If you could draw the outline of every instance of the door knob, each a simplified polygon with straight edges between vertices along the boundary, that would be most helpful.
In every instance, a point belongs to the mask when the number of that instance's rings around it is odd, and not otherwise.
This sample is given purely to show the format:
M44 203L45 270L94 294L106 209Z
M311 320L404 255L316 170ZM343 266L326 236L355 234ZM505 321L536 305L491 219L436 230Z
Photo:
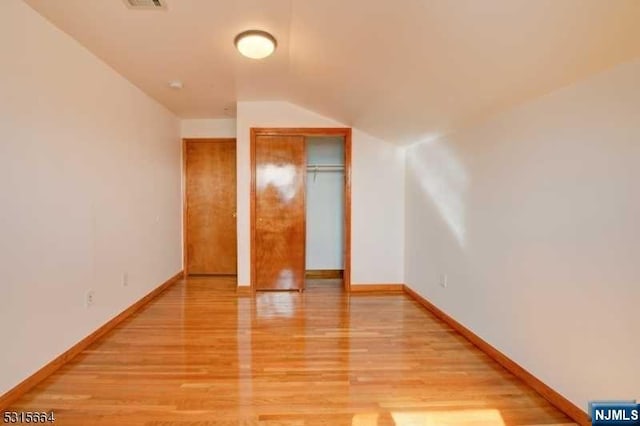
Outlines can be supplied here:
M237 212L233 212L232 215L235 219L237 216Z

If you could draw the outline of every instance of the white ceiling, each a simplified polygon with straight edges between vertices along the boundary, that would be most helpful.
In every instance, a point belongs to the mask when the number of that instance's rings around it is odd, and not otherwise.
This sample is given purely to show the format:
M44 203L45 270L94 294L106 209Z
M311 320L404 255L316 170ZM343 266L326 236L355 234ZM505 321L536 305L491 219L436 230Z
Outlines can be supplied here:
M236 100L286 100L393 142L405 143L449 132L529 99L548 92L603 69L640 56L640 0L167 0L167 11L130 10L122 0L24 0L181 118L222 118L234 115ZM233 45L233 38L241 31L255 28L269 31L279 40L277 54L261 62L240 57ZM170 90L166 82L176 79L184 81L183 91Z

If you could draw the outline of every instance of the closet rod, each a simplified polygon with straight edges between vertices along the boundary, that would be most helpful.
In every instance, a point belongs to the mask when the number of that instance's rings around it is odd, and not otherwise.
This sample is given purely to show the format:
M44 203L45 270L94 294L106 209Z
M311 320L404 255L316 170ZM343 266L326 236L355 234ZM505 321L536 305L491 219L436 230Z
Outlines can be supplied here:
M312 170L333 169L337 169L344 170L344 165L307 165L307 170Z
M318 172L344 172L345 170L344 165L308 165L307 170L313 172L313 177L314 183L316 180Z

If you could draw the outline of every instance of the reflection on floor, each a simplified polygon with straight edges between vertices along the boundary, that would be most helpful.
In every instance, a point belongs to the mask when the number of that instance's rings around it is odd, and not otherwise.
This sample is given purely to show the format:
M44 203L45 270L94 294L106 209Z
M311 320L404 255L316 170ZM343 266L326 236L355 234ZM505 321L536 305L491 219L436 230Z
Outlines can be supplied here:
M58 425L317 425L495 425L572 424L560 412L403 294L345 294L340 282L310 281L305 292L269 292L238 298L233 279L197 277L175 285L134 316L60 370L19 401L11 410L55 410Z

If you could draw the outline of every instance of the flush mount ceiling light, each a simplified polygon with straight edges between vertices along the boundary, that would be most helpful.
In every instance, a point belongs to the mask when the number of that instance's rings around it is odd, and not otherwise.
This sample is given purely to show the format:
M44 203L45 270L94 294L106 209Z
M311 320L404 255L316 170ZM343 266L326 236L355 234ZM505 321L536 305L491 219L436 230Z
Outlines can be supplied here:
M249 30L238 34L235 38L234 43L239 52L246 57L254 59L262 59L268 57L275 51L277 44L276 40L272 35L267 32L259 30Z

